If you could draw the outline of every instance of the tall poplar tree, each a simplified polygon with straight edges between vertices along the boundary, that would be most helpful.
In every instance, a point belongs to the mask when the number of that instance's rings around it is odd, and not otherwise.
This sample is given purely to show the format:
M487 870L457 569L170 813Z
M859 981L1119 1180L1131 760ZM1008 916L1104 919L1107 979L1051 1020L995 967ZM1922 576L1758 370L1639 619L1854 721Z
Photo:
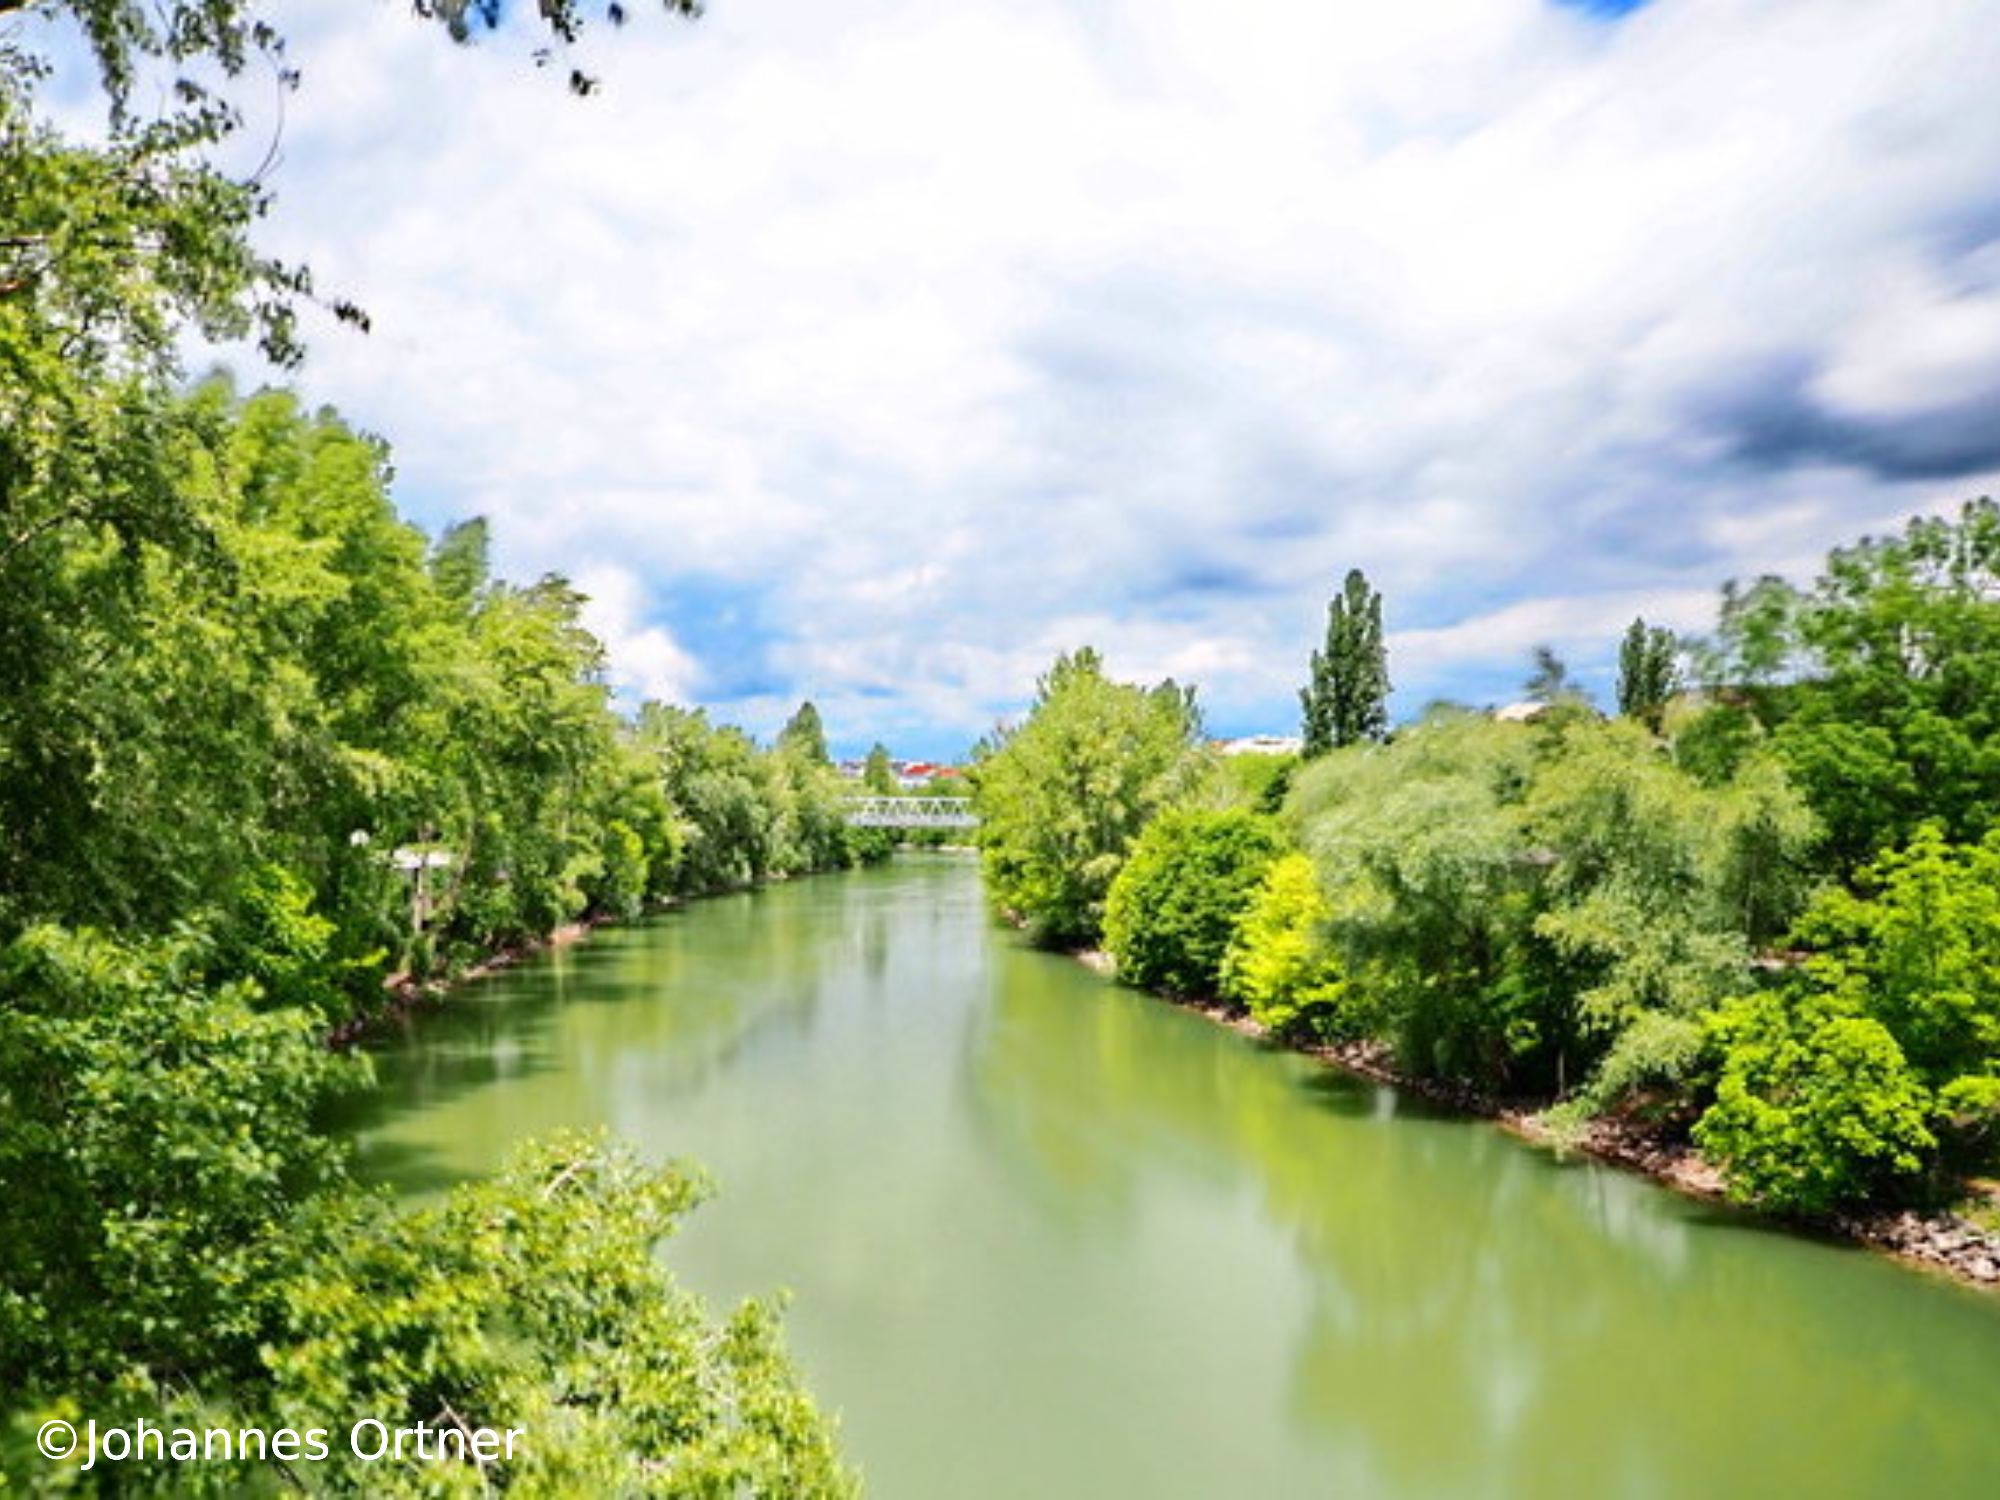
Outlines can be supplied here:
M1674 633L1665 627L1649 626L1641 616L1630 624L1621 644L1617 699L1619 714L1657 725L1660 713L1678 686L1678 642Z
M1324 649L1313 651L1309 683L1302 691L1304 755L1309 759L1337 747L1386 737L1388 681L1380 593L1371 588L1361 570L1352 568L1346 576L1341 593L1330 602Z

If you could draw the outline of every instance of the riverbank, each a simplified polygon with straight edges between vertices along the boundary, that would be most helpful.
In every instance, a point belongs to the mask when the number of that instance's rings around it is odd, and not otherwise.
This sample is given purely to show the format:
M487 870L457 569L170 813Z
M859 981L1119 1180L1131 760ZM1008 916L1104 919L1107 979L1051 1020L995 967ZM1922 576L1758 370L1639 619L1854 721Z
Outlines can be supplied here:
M1723 1175L1687 1143L1636 1120L1607 1117L1592 1119L1577 1136L1557 1132L1546 1124L1541 1108L1527 1101L1506 1101L1463 1085L1418 1078L1397 1067L1389 1047L1377 1042L1319 1043L1286 1040L1242 1012L1217 1002L1144 991L1149 997L1191 1012L1262 1045L1282 1048L1459 1113L1488 1120L1525 1142L1561 1155L1574 1153L1651 1179L1685 1196L1718 1203L1726 1200ZM1980 1290L2000 1290L2000 1236L1951 1211L1882 1210L1810 1222L1762 1212L1760 1217L1798 1233L1855 1244ZM1116 963L1102 950L1075 950L1069 956L1099 975L1114 978Z
M616 919L598 914L559 926L548 935L498 949L462 971L442 976L420 979L405 972L388 975L383 982L384 1003L362 1015L352 1017L329 1029L322 1039L329 1050L346 1050L361 1043L388 1025L442 1004L456 987L501 972L537 955L579 942L598 927ZM657 909L666 910L680 903L670 903Z
M499 948L460 972L420 979L405 972L388 975L383 982L384 1002L375 1009L330 1028L322 1040L330 1050L347 1050L416 1013L437 1009L460 986L502 972L536 956L580 942L601 927L625 920L602 912L560 925L548 935ZM749 891L814 874L835 873L831 871L808 871L770 876L763 881L696 892L662 901L641 911L639 918L676 910L696 902Z

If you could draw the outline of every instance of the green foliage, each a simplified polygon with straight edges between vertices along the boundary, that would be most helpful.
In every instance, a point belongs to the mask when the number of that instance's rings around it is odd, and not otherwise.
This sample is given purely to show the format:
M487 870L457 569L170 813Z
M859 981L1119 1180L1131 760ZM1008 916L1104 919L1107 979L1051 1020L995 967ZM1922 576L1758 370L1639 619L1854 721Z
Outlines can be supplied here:
M1533 788L1522 807L1522 828L1530 849L1548 854L1534 929L1570 966L1583 1016L1595 1029L1615 1029L1644 1011L1691 1014L1731 988L1744 971L1750 948L1780 934L1804 897L1804 856L1815 834L1815 822L1771 762L1752 762L1722 787L1704 787L1655 751L1649 735L1629 724L1575 725L1536 770Z
M1293 851L1273 860L1238 919L1220 968L1221 996L1246 1008L1253 1019L1283 1037L1329 1037L1340 1029L1344 983L1326 933L1332 915L1309 857Z
M1823 996L1796 1001L1781 994L1736 1001L1722 1008L1711 1021L1712 1041L1725 1057L1714 1102L1695 1126L1695 1139L1706 1155L1726 1167L1731 1195L1788 1211L1815 1214L1898 1192L1919 1170L1935 1141L1926 1124L1928 1096L1887 1028Z
M482 516L448 526L441 534L431 549L428 566L432 584L442 599L462 610L469 610L491 581L490 560L490 527Z
M1753 947L1783 929L1803 897L1813 822L1772 761L1753 760L1721 786L1706 786L1676 767L1641 726L1586 717L1533 728L1447 711L1432 715L1384 748L1329 756L1302 775L1288 809L1333 904L1330 929L1354 1015L1395 1045L1406 1065L1422 1072L1507 1086L1562 1089L1583 1079L1631 1025L1651 1013L1690 1017L1743 984Z
M892 795L899 789L890 754L886 746L878 742L871 747L866 758L863 774L863 785L868 792L879 795Z
M496 1178L457 1189L437 1208L396 1217L365 1201L344 1202L315 1231L316 1248L280 1285L280 1328L264 1356L271 1377L261 1405L291 1424L342 1428L359 1412L390 1422L526 1428L522 1458L504 1469L507 1481L551 1493L642 1493L844 1496L856 1489L834 1452L831 1428L805 1396L781 1349L773 1309L748 1303L719 1325L668 1275L653 1250L706 1191L699 1178L653 1170L601 1137L573 1133L521 1148ZM364 1465L338 1450L316 1477L337 1491L430 1494L436 1466ZM455 1476L469 1493L480 1487L469 1465Z
M1133 984L1174 994L1204 996L1216 992L1225 955L1238 921L1283 844L1270 820L1242 810L1208 812L1166 811L1148 826L1108 892L1104 929L1105 945L1117 963L1119 976Z
M1277 814L1282 808L1293 777L1301 763L1299 756L1282 754L1244 753L1217 757L1217 771L1225 786L1227 804L1267 814Z
M150 65L171 65L186 115L222 112L221 133L232 131L241 123L223 101L192 83L193 64L208 64L233 79L255 54L270 57L286 87L296 86L297 74L282 66L284 41L268 18L278 8L262 0L49 0L40 8L70 12L92 50L117 124L129 123L129 99ZM558 47L576 42L590 25L620 26L628 19L629 0L538 0L535 22ZM439 24L455 42L465 43L500 26L509 11L503 0L410 0L409 10L416 18ZM590 76L572 67L566 75L569 89L580 96L594 93L599 84ZM670 15L699 16L701 0L660 0L660 8ZM0 17L35 6L38 0L0 0ZM545 63L551 55L545 50L537 58Z
M1617 698L1618 712L1624 716L1639 719L1657 728L1661 714L1678 687L1678 641L1673 632L1663 627L1648 627L1643 618L1635 618L1621 643Z
M841 802L848 790L831 767L792 746L766 752L738 728L712 725L704 712L648 703L641 710L632 741L671 808L679 851L667 887L675 894L692 895L739 888L759 881L852 864L862 848L843 820Z
M614 715L578 593L564 580L495 581L483 521L452 528L434 545L395 514L383 445L274 391L243 400L222 381L184 393L176 357L188 334L255 339L280 366L298 358L294 319L310 278L259 254L247 233L267 205L259 179L223 175L211 158L237 126L227 80L281 43L249 0L48 0L82 26L112 105L106 130L88 146L64 140L36 118L40 27L0 36L0 909L0 1487L25 1453L35 1411L291 1424L314 1409L340 1424L364 1410L542 1426L523 1474L551 1493L846 1494L851 1486L757 1307L714 1329L665 1280L650 1251L689 1193L599 1146L561 1143L565 1169L532 1157L516 1180L464 1190L445 1209L404 1220L357 1192L314 1117L320 1102L367 1071L323 1045L330 1025L378 1002L387 964L423 971L534 938L590 910L626 914L715 874L753 878L842 863L853 856L823 753L769 754L694 717L683 740ZM191 1474L120 1473L119 1488L276 1493L297 1476L205 1467ZM471 1468L339 1474L335 1488L469 1492L487 1481ZM423 2L460 37L499 20L499 6ZM586 8L545 3L539 21L569 41ZM412 890L410 852L440 856Z
M1704 678L1713 686L1728 685L1753 691L1771 686L1792 668L1801 603L1798 593L1782 578L1766 574L1745 587L1732 580L1724 585L1720 602L1717 640L1702 654Z
M1769 736L1754 713L1742 704L1689 697L1669 705L1658 726L1666 737L1675 763L1707 786L1726 784L1755 750L1768 743Z
M279 866L265 864L247 871L238 881L226 917L218 923L207 966L210 980L246 979L254 982L262 1000L268 1004L316 1010L324 1008L343 978L332 953L336 925L313 908L313 891L300 877Z
M1620 1033L1584 1088L1550 1114L1578 1122L1647 1092L1665 1092L1669 1108L1701 1077L1703 1068L1713 1055L1703 1021L1695 1016L1657 1011L1638 1014Z
M499 1487L543 1494L644 1494L833 1497L857 1493L857 1479L838 1460L832 1425L807 1397L782 1347L776 1309L752 1301L718 1322L664 1270L655 1248L706 1191L698 1176L652 1169L600 1136L572 1133L520 1147L496 1178L456 1188L438 1207L397 1215L382 1200L350 1191L327 1194L255 1245L257 1280L240 1289L226 1347L237 1357L166 1370L141 1365L59 1396L36 1388L0 1440L0 1482L11 1472L89 1492L229 1496L290 1493L304 1478L314 1494L474 1495ZM154 1427L325 1429L327 1458L291 1468L275 1461L127 1462L89 1476L71 1473L33 1454L30 1435L39 1421L58 1415L79 1423L86 1412L103 1424L143 1417ZM460 1462L365 1463L351 1453L346 1434L359 1415L399 1428L519 1430L516 1456L481 1466Z
M91 933L39 926L14 939L0 954L0 1181L0 1381L9 1389L97 1377L125 1367L240 1370L254 1348L264 1287L285 1254L279 1229L305 1197L339 1180L335 1148L312 1128L315 1106L358 1070L318 1045L325 1018L317 1009L269 1002L252 980L218 984L201 968L204 944L186 939L134 947Z
M1192 694L1169 681L1149 689L1106 679L1098 653L1087 648L1060 658L1041 680L1032 713L1017 729L1001 732L979 749L970 775L989 894L999 907L1018 916L1044 941L1057 944L1093 942L1100 934L1105 898L1131 846L1149 819L1192 786L1205 762L1196 750L1200 725Z
M1855 989L1865 995L1869 1012L1889 1027L1918 1071L1938 1086L1959 1074L2000 1070L2000 831L1977 845L1949 845L1940 826L1925 825L1905 849L1888 852L1860 875L1860 893L1835 888L1822 894L1798 926L1798 941L1818 951L1811 965L1812 978L1829 990Z
M1824 572L1810 591L1795 591L1774 578L1724 595L1722 669L1758 686L1751 699L1775 729L1775 742L1827 828L1827 856L1842 873L1909 839L1925 821L1939 821L1952 840L1976 840L2000 820L2000 506L1984 498L1966 503L1955 517L1918 517L1900 535L1868 539L1830 554Z
M1886 854L1861 874L1859 891L1831 888L1821 893L1795 928L1794 941L1815 949L1803 974L1770 995L1731 1008L1712 1026L1724 1069L1716 1103L1698 1126L1697 1140L1731 1171L1733 1191L1784 1207L1814 1211L1895 1192L1948 1146L1960 1165L1979 1165L1991 1152L2000 1109L2000 833L1978 846L1952 846L1933 824L1922 828L1907 848Z
M1387 732L1387 698L1389 690L1383 634L1381 594L1371 588L1360 569L1347 573L1341 593L1330 602L1324 646L1312 653L1308 684L1301 692L1304 756L1309 759L1337 747L1383 738Z
M777 747L784 752L809 762L822 765L830 763L830 759L822 720L816 706L809 700L802 703L780 732Z
M1424 1074L1491 1079L1506 1074L1512 1057L1535 1046L1535 1025L1507 981L1526 931L1525 894L1536 872L1522 861L1517 808L1532 769L1534 736L1522 728L1447 710L1403 732L1388 747L1351 749L1324 757L1301 773L1288 808L1336 912L1334 941L1349 982L1365 990L1372 1026L1395 1045L1406 1066Z

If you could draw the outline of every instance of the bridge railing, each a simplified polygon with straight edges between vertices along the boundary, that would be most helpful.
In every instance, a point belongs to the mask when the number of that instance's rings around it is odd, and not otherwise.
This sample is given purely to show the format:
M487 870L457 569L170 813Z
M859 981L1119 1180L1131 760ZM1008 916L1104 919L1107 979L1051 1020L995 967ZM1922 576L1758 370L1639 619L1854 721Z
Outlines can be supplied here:
M846 799L845 822L854 827L913 829L932 828L972 828L979 825L969 798L936 796L905 797L883 796L861 796Z

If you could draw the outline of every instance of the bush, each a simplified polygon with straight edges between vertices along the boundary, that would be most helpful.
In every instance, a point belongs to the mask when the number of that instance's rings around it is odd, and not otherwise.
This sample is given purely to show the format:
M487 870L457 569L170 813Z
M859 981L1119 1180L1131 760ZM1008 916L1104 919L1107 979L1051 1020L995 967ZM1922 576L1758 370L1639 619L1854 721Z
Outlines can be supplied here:
M1245 1007L1253 1019L1283 1037L1330 1036L1337 1028L1338 1008L1345 990L1337 959L1328 946L1324 928L1331 913L1308 856L1297 852L1284 855L1269 867L1242 914L1223 959L1220 976L1222 997Z
M1164 814L1148 827L1108 893L1104 937L1122 978L1133 984L1180 995L1212 995L1218 986L1222 963L1238 921L1282 844L1271 821L1244 810L1219 812L1180 811Z
M1724 1058L1716 1099L1695 1126L1694 1139L1706 1156L1726 1169L1730 1196L1787 1211L1817 1214L1904 1190L1937 1144L1925 1122L1930 1099L1888 1029L1827 997L1779 993L1731 1002L1710 1020L1711 1033Z

